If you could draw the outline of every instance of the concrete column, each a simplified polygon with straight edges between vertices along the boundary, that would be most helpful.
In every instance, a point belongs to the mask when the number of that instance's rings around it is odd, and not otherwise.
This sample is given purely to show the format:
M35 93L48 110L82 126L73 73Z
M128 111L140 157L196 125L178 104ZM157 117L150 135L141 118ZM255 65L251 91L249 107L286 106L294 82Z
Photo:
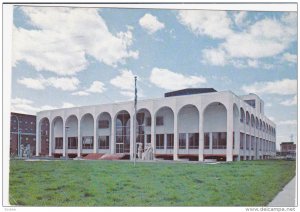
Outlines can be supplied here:
M81 133L80 128L81 130L81 122L79 119L78 124L78 128L77 133L78 141L77 156L78 157L82 156L81 155L81 145L82 147L81 143L82 145Z
M66 143L66 134L65 123L63 119L63 157L66 157L67 146L66 145L67 141Z
M238 157L237 160L240 161L240 131L239 127L235 129L235 149L234 147L236 154L237 152Z
M212 132L209 132L209 150L213 151L212 150Z
M155 154L155 138L156 140L155 131L155 124L156 126L155 120L155 116L154 113L151 117L151 144L153 151L154 156Z
M40 137L40 133L39 124L40 123L36 122L36 156L39 156L40 148L39 148L41 140ZM20 151L18 146L18 148L18 155L19 157L19 153ZM19 131L17 135L18 137L19 140ZM21 140L20 143L21 145Z
M177 114L178 113L174 112L174 145L173 156L173 160L178 160L178 119Z
M111 139L110 146L111 154L114 154L115 152L115 137L116 139L115 130L115 119L113 116L111 119L111 132L110 141Z
M53 148L53 144L52 137L53 139L52 128L52 122L51 124L49 120L49 133L48 131L49 135L49 155L51 158L52 154Z
M230 103L228 108L227 106L227 142L226 157L226 161L232 161L233 159L233 153L232 149L233 145L233 108L231 104Z
M189 144L188 137L188 133L185 133L186 144L186 148L187 152L189 149Z
M166 155L167 151L167 133L165 133L164 136L164 152Z
M201 116L200 114L199 127L199 156L198 160L200 161L204 161L204 157L203 152L204 154L204 113L202 112L200 112Z
M94 153L97 153L98 146L97 133L96 135L97 131L97 126L98 128L97 124L97 120L95 118L94 121L94 136L93 134L94 140L94 147L93 145L94 150L93 148Z
M133 160L134 158L135 153L134 152L134 146L135 142L134 141L135 137L135 133L134 124L135 117L134 115L130 117L130 159ZM136 153L136 150L135 151Z
M246 159L246 150L247 152L246 147L247 149L246 145L246 141L247 133L244 133L243 142L244 149L243 150L243 156L245 161Z

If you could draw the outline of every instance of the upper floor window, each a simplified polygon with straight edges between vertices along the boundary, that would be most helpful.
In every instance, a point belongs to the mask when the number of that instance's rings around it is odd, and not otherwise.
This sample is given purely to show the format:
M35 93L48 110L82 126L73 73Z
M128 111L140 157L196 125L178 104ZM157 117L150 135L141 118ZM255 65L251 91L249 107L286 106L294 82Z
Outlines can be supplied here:
M99 120L98 123L98 128L102 129L109 128L109 121L107 120Z
M146 126L151 126L151 117L147 117L146 120Z
M156 126L160 126L164 125L164 121L163 123L164 119L163 121L163 116L157 116L156 119Z

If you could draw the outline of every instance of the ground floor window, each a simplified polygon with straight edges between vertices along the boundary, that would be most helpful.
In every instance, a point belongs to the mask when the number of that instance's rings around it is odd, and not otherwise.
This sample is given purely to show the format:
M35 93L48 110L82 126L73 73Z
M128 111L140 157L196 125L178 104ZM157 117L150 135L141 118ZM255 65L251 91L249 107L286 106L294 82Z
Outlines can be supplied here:
M190 133L188 134L189 142L189 149L198 149L199 147L199 133Z
M235 145L235 132L233 132L233 144L232 148L234 149Z
M226 149L227 142L226 141L227 137L226 139L227 133L225 132L214 132L212 133L213 145L213 149Z
M147 143L151 143L151 134L147 134L146 137L146 139Z
M99 136L98 139L98 145L99 149L109 149L109 136Z
M179 149L186 149L186 134L184 133L179 133Z
M167 149L173 149L174 147L174 134L167 134Z
M56 137L55 140L55 149L63 149L63 138L61 137Z
M82 149L93 149L93 136L83 136L82 139Z
M244 148L244 138L245 134L244 133L240 133L240 149L243 150Z
M246 149L249 150L250 148L250 135L246 135Z
M140 143L144 144L144 134L138 134L136 138L136 143Z
M262 148L262 139L260 139L259 145L259 149L261 152Z
M204 133L204 149L210 149L210 134L208 133Z
M251 150L254 150L255 141L255 137L253 135L251 138Z
M68 137L68 149L77 149L78 147L78 138L76 137Z
M156 149L164 149L164 134L156 134Z
M130 151L130 137L129 133L122 135L118 135L117 133L116 137L116 153L129 153Z

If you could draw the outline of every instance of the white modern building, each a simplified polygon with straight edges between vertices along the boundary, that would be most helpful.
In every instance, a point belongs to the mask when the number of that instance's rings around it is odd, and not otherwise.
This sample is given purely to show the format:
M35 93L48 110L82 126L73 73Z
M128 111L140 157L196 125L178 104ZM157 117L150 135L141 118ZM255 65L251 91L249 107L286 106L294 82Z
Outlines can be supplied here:
M128 158L133 159L134 137L137 143L151 144L155 157L160 158L177 160L182 158L203 161L207 159L213 159L230 161L237 160L244 160L265 159L276 154L276 125L264 115L264 103L257 95L253 94L238 96L230 91L224 91L218 92L210 88L200 88L198 89L187 89L166 93L164 98L144 100L138 100L136 118L134 116L134 101L71 108L42 111L37 113L36 146L36 155L79 157L92 153L103 153L108 154L123 153L128 154ZM49 146L49 148L41 148L43 144ZM41 152L41 149L47 149L49 152ZM45 123L49 128L45 132ZM134 120L136 120L134 131Z

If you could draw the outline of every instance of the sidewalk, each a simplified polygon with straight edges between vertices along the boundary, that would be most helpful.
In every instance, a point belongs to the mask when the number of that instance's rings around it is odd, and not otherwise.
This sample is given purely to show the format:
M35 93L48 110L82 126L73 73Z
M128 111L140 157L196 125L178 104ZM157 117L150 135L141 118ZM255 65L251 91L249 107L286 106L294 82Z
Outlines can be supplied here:
M283 190L279 192L276 196L268 205L270 207L292 207L296 206L296 175L283 189Z

